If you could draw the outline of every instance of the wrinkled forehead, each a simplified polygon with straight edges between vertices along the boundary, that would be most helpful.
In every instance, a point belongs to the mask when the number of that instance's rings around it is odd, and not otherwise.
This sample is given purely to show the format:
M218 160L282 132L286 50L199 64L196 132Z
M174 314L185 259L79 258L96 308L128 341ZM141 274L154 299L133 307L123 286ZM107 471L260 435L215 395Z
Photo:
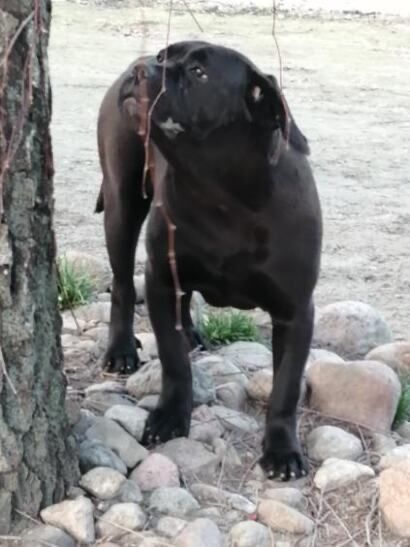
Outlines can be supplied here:
M203 41L185 41L169 45L166 51L166 56L169 62L176 62L186 64L198 62L209 71L213 72L215 76L222 76L224 80L229 79L242 80L248 68L252 66L251 61L241 54L234 50L221 46L216 45ZM163 54L165 50L160 51Z

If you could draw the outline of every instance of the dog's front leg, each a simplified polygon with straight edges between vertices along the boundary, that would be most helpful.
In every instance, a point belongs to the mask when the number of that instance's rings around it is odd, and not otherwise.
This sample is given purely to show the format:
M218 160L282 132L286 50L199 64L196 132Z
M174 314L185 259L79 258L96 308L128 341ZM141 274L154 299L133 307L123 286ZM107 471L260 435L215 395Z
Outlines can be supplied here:
M307 466L302 453L296 430L297 420L296 414L300 391L303 371L309 352L313 329L313 304L309 304L306 308L300 311L289 325L281 325L273 328L274 382L274 386L269 403L261 464L269 476L287 480L305 475L307 471Z
M159 355L162 367L162 390L158 406L149 416L143 438L143 443L158 442L164 442L175 437L188 436L189 432L193 402L192 387L192 376L187 341L183 330L176 330L176 300L175 291L170 274L160 270L160 266L152 266L148 263L146 269L146 294L149 313L153 329L157 340ZM168 268L168 263L164 268Z

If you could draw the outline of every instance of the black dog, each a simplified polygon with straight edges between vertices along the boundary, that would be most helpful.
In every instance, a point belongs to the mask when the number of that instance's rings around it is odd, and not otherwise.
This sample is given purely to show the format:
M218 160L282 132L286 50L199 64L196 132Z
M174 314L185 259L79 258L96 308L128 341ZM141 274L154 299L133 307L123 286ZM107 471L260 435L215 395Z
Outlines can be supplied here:
M262 463L268 474L287 479L305 474L306 469L296 432L296 412L301 380L311 341L314 313L312 295L318 276L321 245L321 212L314 180L307 158L308 148L306 141L289 114L283 97L275 79L260 72L247 58L232 50L202 42L181 42L170 46L155 57L142 58L126 71L107 93L101 108L98 131L103 180L97 211L105 210L106 241L114 276L109 347L105 359L105 367L112 371L133 372L138 363L132 323L135 299L133 276L135 249L141 226L150 208L152 185L147 183L148 199L144 199L141 186L144 161L144 145L137 133L141 120L143 87L152 108L151 139L166 161L166 171L161 200L176 229L176 261L182 289L182 332L176 329L176 294L170 265L167 224L160 208L152 206L147 231L146 293L150 317L157 340L163 371L163 390L158 408L149 415L144 439L165 441L175 436L188 435L192 408L192 382L187 339L193 344L197 341L189 312L192 291L199 291L210 304L248 309L259 307L271 314L273 326L273 352L274 386L267 414ZM159 94L164 81L166 90Z

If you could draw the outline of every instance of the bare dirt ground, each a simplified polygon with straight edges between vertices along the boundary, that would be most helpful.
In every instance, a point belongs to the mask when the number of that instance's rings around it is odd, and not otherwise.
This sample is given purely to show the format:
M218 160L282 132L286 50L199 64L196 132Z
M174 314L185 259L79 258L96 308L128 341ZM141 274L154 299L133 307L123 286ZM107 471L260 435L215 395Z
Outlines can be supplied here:
M366 17L356 18L298 17L289 15L278 17L277 28L284 64L283 78L286 95L299 125L310 139L313 163L323 206L325 233L321 280L316 292L319 305L342 299L360 299L378 307L390 322L397 338L409 338L410 280L410 117L410 26L408 21L393 18L383 20ZM101 216L92 214L100 182L95 132L99 104L108 86L131 61L144 51L157 51L165 42L167 11L162 7L142 10L140 6L115 8L54 2L50 57L54 103L53 133L55 160L56 228L59 250L78 249L106 258ZM236 48L248 55L265 71L278 73L278 62L271 37L272 17L264 14L247 13L238 15L210 12L196 14L204 30L202 35L188 13L181 10L173 15L171 40L203 38ZM144 255L142 247L139 253L140 260Z

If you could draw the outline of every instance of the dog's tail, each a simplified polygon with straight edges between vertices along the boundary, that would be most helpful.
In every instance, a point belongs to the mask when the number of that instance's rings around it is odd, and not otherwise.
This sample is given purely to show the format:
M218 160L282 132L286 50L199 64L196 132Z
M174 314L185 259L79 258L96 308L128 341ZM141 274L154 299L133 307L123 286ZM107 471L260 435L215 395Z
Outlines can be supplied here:
M96 213L100 213L104 211L104 198L103 194L102 185L101 186L100 191L97 199L95 208L94 212Z

